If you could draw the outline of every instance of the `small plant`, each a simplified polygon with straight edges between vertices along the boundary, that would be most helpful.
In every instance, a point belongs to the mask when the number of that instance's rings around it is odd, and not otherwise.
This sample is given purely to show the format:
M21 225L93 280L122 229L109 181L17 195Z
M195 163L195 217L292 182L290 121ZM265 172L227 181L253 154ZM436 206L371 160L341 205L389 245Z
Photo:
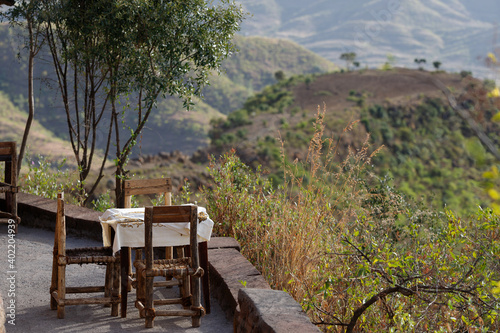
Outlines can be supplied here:
M276 80L276 81L280 82L285 80L286 78L286 77L285 73L281 70L280 70L276 72L275 72L274 76Z
M332 96L332 93L329 91L321 90L316 92L313 94L316 96Z
M58 164L50 162L46 157L39 155L33 159L28 156L26 158L29 169L27 174L20 177L20 185L21 191L51 199L56 199L58 193L66 189L71 189L71 184L69 171L65 169L66 159L59 163ZM52 171L54 167L56 171Z
M387 61L383 64L381 69L384 71L390 70L395 66L396 62L396 58L395 56L391 54L387 54Z
M97 199L93 200L92 201L92 206L94 210L102 212L105 212L107 209L114 208L114 202L111 197L109 191L104 192L106 193L100 195Z
M164 205L165 203L165 196L162 192L162 194L158 195L151 199L151 203L153 206L157 206Z
M471 71L467 71L463 70L460 72L460 76L463 78L465 78L469 76L472 76L472 72Z

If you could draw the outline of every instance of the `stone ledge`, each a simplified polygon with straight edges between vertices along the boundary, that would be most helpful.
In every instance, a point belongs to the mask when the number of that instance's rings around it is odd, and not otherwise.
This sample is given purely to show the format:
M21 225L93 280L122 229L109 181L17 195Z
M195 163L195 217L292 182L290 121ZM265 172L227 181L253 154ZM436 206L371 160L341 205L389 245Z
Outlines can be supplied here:
M212 237L210 241L208 243L208 248L209 250L214 249L225 249L232 248L237 250L241 253L241 247L239 243L234 238L228 237Z
M249 288L271 289L268 284L259 272L247 259L243 257L239 251L233 248L227 249L211 249L208 253L210 269L210 286L212 294L218 301L225 312L228 319L231 320L239 313L238 304L238 291L245 286Z
M243 288L239 290L238 299L240 310L239 316L234 318L234 333L258 332L265 333L280 333L299 332L304 333L321 332L318 328L312 324L306 314L298 303L287 293L283 291L264 289L255 289Z

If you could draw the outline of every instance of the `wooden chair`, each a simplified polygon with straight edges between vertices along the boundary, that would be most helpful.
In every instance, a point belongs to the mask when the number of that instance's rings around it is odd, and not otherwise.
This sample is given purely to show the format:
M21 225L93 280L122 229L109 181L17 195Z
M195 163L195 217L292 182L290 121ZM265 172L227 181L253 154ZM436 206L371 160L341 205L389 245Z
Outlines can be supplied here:
M134 180L127 180L123 181L124 204L124 208L131 208L131 199L133 195L155 194L164 195L164 205L171 205L171 199L172 185L171 178L160 178L158 179ZM172 248L166 248L166 258L172 258ZM131 269L132 265L129 265L129 276L133 277ZM131 258L131 249L129 249L129 255Z
M57 315L61 320L65 315L65 306L83 304L100 304L111 305L111 316L118 316L118 306L120 302L119 287L120 283L119 278L120 258L113 255L113 251L111 247L97 247L66 249L66 232L64 202L64 193L58 193L57 206L56 227L54 245L52 273L52 280L50 289L51 301L51 309L57 309ZM66 266L73 264L91 264L106 265L110 273L106 275L105 286L92 286L66 287ZM107 296L92 298L67 298L66 296L71 293L103 293Z
M158 179L132 180L125 180L123 183L124 203L124 208L131 208L131 199L132 195L156 194L164 194L164 206L171 206L171 201L172 183L171 178L160 178ZM201 265L205 272L203 279L203 294L205 308L207 315L211 313L209 284L208 251L208 247L207 242L201 242L199 246ZM131 262L126 263L122 256L122 284L128 279L128 286L123 285L121 294L122 300L122 317L126 317L126 307L127 297L124 290L131 291L131 287L135 287L136 283L134 274L132 272L132 267ZM168 246L165 250L165 259L173 259L173 248ZM177 246L176 251L177 257L182 257L184 252L183 248ZM154 286L170 286L171 283L156 282ZM135 256L142 256L140 249ZM131 258L131 250L129 248L128 257ZM128 271L128 277L124 274ZM125 268L126 264L128 264L128 268Z
M198 248L197 227L198 223L197 206L158 206L145 208L145 260L136 259L135 264L137 275L137 295L136 306L139 310L141 318L145 318L145 327L150 328L154 326L154 320L156 316L187 316L192 317L192 327L200 327L200 318L206 313L201 305L201 278L204 272L200 265ZM175 259L153 260L153 231L158 223L172 223L175 222L190 222L190 256ZM177 280L182 281L181 290L181 297L177 298L153 300L154 280L155 276L174 276ZM155 306L181 304L184 308L176 309L158 310Z
M20 222L20 218L17 214L17 194L18 190L17 183L17 157L16 142L0 142L0 162L5 162L5 173L4 182L0 182L0 193L5 193L6 212L0 211L0 221L3 222L9 223L9 219L15 221L15 231L17 234L17 227Z
M171 178L161 178L157 179L126 180L122 182L124 197L124 208L131 208L131 200L133 195L146 195L155 194L164 196L164 205L171 205L171 199L172 185ZM128 248L128 259L126 256L122 256L121 272L122 286L122 317L126 317L127 292L131 291L131 288L136 285L135 275L132 271L132 264L131 260L132 256L132 249ZM166 248L166 258L172 258L172 248ZM136 253L137 256L143 256L140 249Z
M172 185L171 178L160 178L158 179L132 180L127 180L123 181L123 191L125 199L125 203L123 208L131 208L131 195L152 194L164 194L164 205L171 205L171 199Z

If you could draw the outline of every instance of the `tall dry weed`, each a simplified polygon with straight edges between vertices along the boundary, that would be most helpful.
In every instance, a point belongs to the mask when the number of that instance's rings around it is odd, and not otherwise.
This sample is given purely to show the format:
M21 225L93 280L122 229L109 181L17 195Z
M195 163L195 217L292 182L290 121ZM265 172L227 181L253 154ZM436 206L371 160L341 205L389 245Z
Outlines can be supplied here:
M307 159L303 162L288 160L282 141L282 160L284 179L284 184L274 190L259 169L253 172L239 160L234 150L223 156L217 161L213 158L211 167L214 185L206 194L208 208L217 224L215 230L216 234L233 236L240 241L244 255L251 260L266 278L272 287L289 291L295 299L303 299L320 287L318 282L323 280L324 270L328 268L328 257L324 254L332 251L332 234L341 234L351 221L363 210L362 202L367 192L362 183L364 168L370 164L370 160L375 152L371 152L367 137L361 149L350 149L347 157L342 161L338 161L337 151L340 138L324 138L324 120L326 108L318 109L314 125L315 131L309 145ZM343 134L351 130L358 122L352 122L344 130ZM308 180L306 185L302 175L305 169Z

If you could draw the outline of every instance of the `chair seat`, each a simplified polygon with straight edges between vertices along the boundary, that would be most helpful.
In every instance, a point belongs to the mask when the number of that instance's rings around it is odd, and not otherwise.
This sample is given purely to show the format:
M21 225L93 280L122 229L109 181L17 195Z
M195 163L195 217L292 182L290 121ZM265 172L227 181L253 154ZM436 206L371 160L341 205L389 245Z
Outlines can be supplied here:
M113 251L111 247L91 247L87 248L82 248L66 249L66 264L92 264L105 265L109 263L115 263L120 261L119 257L113 255Z
M143 275L150 276L157 276L170 277L181 278L189 276L201 277L204 274L203 269L199 268L197 270L190 267L191 258L187 258L172 259L168 260L164 259L160 260L154 260L152 269L148 271L146 269L146 265L144 261L136 261L135 266L138 272L142 272Z

